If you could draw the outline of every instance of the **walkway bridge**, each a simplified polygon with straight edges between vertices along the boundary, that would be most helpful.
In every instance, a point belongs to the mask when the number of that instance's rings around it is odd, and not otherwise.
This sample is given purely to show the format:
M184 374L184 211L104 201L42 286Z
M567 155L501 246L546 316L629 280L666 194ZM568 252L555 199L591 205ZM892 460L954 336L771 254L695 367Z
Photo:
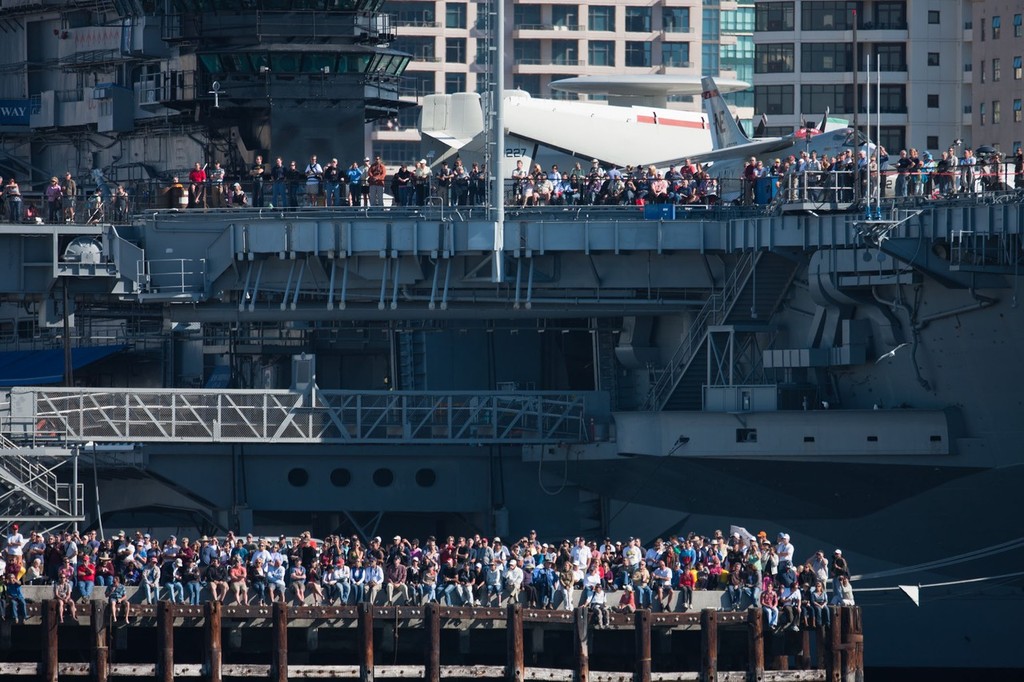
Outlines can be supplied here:
M569 393L549 391L513 392L325 391L313 386L304 391L270 390L180 390L13 388L8 405L0 405L3 429L15 444L151 443L170 442L194 443L369 444L401 443L486 445L579 443L586 441L585 414L608 410L606 393Z

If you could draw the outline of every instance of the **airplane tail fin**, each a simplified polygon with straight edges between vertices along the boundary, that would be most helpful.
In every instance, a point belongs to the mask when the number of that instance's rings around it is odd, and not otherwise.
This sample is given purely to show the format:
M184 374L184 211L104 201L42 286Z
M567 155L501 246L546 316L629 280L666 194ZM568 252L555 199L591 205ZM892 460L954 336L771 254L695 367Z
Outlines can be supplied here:
M479 93L457 93L450 95L429 95L423 98L420 125L420 132L456 149L460 148L482 131L484 127Z
M702 80L702 96L704 108L709 120L712 138L713 149L720 149L732 147L750 142L749 138L742 132L737 123L733 118L724 100L720 94L713 78L705 76Z

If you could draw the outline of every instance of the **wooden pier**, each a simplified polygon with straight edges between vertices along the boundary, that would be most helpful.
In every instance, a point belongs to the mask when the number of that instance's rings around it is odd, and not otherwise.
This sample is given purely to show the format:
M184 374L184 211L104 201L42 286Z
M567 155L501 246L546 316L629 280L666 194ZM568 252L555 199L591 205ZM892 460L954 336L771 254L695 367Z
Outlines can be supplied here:
M449 607L432 603L425 606L292 606L277 602L271 606L224 606L214 601L195 606L177 604L133 605L130 624L111 623L106 603L93 600L77 621L58 622L57 602L48 600L29 605L30 624L0 626L0 679L33 676L44 682L57 682L58 678L86 677L99 682L149 678L165 682L193 677L213 682L236 678L252 678L282 682L300 679L420 679L431 682L447 679L485 678L515 682L542 680L563 682L791 681L863 682L863 640L860 608L836 607L832 628L776 633L766 630L760 608L735 613L708 609L699 612L612 614L608 628L597 628L587 608L560 611L527 609L515 604L504 608Z

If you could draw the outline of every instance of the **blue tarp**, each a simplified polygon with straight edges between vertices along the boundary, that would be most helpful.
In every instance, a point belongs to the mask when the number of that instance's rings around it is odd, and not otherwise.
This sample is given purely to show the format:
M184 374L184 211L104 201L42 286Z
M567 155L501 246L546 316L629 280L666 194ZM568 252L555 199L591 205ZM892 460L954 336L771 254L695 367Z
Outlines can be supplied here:
M14 351L0 353L0 387L43 385L59 383L64 379L64 349L50 349L33 351ZM107 345L103 346L84 347L72 349L72 363L74 371L126 349L124 345Z

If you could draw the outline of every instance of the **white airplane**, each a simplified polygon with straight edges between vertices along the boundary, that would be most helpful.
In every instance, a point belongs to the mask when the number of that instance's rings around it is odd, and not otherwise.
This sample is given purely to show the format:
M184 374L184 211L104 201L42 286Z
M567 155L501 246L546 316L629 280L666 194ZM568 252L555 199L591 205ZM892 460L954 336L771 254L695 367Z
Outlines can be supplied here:
M619 78L609 85L610 78L592 80L586 77L553 83L554 88L577 92L614 91L621 98L609 97L610 105L536 98L522 91L506 91L504 99L505 146L500 174L509 178L518 160L528 169L537 162L546 170L556 163L562 171L595 159L605 166L648 165L664 168L686 161L713 163L716 175L738 177L745 161L751 157L799 155L804 150L833 155L853 146L853 130L826 117L818 127L804 128L787 136L751 139L743 133L712 78L675 77L668 87L671 92L701 92L705 112L698 113L634 104L625 96L632 81L641 100L657 86L649 76L641 81ZM483 162L486 140L480 97L475 92L450 95L429 95L423 100L420 133L442 145L431 153L433 165L458 156L466 163ZM729 80L726 91L742 90L747 84ZM857 136L860 144L867 144L863 136ZM627 104L615 105L616 98ZM568 81L570 87L559 87Z

